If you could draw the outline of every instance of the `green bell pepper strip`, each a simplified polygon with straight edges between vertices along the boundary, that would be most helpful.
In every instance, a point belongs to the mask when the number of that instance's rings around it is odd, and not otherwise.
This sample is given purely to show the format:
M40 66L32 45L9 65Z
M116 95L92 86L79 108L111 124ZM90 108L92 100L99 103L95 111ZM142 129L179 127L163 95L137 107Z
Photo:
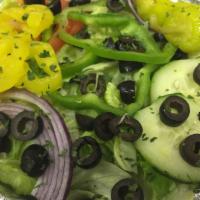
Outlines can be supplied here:
M59 14L55 16L54 20L55 24L59 24L64 26L66 25L68 13L71 11L76 11L90 13L107 13L108 11L108 9L106 5L106 1L104 0L99 0L96 2L92 2L88 4L85 4L77 6L72 7L68 7L65 9Z
M91 52L86 50L82 56L75 61L71 63L60 64L63 79L67 79L73 76L74 76L84 69L84 68L97 62L98 58Z
M137 82L136 99L136 101L135 102L130 104L125 107L125 111L129 114L127 115L132 115L134 114L143 107L144 107L147 99L148 99L150 90L151 80L152 73L160 66L157 65L147 65L141 69L139 73L139 79Z
M95 27L93 28L99 27L106 28L110 28L114 31L117 31L119 33L114 37L121 35L135 36L134 37L135 39L142 42L143 45L147 52L155 51L159 51L159 48L157 44L150 35L144 26L139 25L135 19L135 18L126 13L120 14L122 15L115 13L107 13L93 14L93 15L85 13L81 13L77 11L72 11L68 13L68 18L82 22L89 27ZM107 31L105 37L108 37L109 33ZM112 34L117 34L115 33L114 32L109 36L113 36ZM94 41L95 43L98 41Z
M145 53L122 51L113 50L108 48L100 47L101 46L98 47L92 44L88 41L88 44L85 44L86 40L80 39L75 39L74 37L67 33L63 31L62 30L59 34L60 39L64 40L63 41L79 47L87 49L93 52L98 56L101 57L115 60L132 61L142 62L146 63L157 64L164 64L170 61L175 52L176 51L174 46L173 46L169 43L166 44L161 53L156 54L152 52L147 54Z
M72 45L87 49L93 52L98 56L102 57L116 60L135 61L154 64L163 64L168 62L175 53L176 49L173 45L167 43L163 49L161 50L148 31L144 26L139 25L133 17L128 14L121 15L114 13L87 14L76 11L68 12L67 18L80 21L87 25L89 30L96 30L94 36L92 33L90 39L79 39L67 33L61 28L59 36L63 41ZM115 38L121 35L126 35L130 36L134 38L142 44L145 49L145 52L127 51L119 51L114 49L110 49L103 46L103 42L106 38L110 37ZM95 39L95 34L97 34L99 28L104 30L104 34L99 33Z
M59 105L63 106L68 109L76 110L87 109L93 109L99 112L111 112L117 115L120 115L127 114L131 116L135 114L135 113L146 105L149 95L151 80L152 73L159 67L159 65L155 65L147 64L138 73L138 77L136 81L137 86L135 87L137 88L136 93L136 98L135 102L130 104L123 107L117 108L107 104L104 100L97 96L96 94L90 93L83 95L77 94L79 95L70 95L62 96L59 92L49 93L49 96L53 102Z
M93 109L99 112L111 112L117 115L121 115L125 114L124 110L116 108L113 107L107 104L101 99L96 95L92 93L90 93L83 95L72 96L66 95L68 96L63 96L57 92L53 92L55 93L49 93L48 95L53 102L58 105L64 106L65 108L74 110L89 109Z

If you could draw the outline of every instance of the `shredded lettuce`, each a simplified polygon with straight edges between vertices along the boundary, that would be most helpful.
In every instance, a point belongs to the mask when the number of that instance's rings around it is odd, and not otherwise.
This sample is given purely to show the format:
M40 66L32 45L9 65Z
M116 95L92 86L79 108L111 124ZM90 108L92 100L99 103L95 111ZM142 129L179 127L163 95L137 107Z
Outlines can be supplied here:
M115 139L114 146L113 151L114 149L114 157L118 166L124 170L130 173L135 173L136 175L138 171L137 168L137 162L136 151L133 143L122 140L120 137L116 137Z
M20 161L22 153L27 146L31 144L32 143L25 143L11 138L12 146L11 151L7 154L0 154L0 194L1 194L7 197L7 195L13 197L13 198L18 197L18 194L23 195L30 194L32 191L36 183L36 179L31 177L30 177L21 170L20 165ZM6 187L4 187L4 185L9 186L10 190L8 188L6 191ZM7 190L8 191L10 192L8 194Z
M85 170L79 168L75 168L73 176L73 180L71 190L70 196L69 200L79 200L75 198L72 198L76 192L76 196L78 191L84 192L82 191L89 192L87 197L89 198L91 194L97 196L102 196L101 199L102 200L104 199L107 200L111 199L111 191L113 187L116 183L122 179L130 177L130 175L112 163L102 160L97 166L91 169Z

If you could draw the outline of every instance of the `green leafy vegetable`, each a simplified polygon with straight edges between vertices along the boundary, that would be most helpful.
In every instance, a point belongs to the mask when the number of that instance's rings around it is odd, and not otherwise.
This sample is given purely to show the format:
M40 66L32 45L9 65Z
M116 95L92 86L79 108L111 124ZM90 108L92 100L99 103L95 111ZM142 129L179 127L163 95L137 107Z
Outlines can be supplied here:
M115 139L114 146L113 151L114 149L114 155L116 162L119 166L120 167L124 170L130 173L134 173L137 174L137 162L136 151L133 143L124 141L120 137L116 137Z
M97 195L103 195L104 197L105 198L110 199L111 192L113 185L119 181L119 180L130 177L130 175L119 168L115 165L111 163L102 160L101 163L94 168L89 170L83 170L77 167L74 171L74 175L72 185L72 193L77 191L76 190L88 191ZM74 200L76 199L71 199Z

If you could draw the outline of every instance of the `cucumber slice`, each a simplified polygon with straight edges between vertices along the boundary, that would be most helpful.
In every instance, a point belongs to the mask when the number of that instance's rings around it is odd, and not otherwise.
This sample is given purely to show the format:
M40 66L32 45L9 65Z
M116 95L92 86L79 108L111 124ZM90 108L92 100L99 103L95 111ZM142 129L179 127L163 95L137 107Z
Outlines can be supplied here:
M159 69L154 75L152 80L151 89L151 99L152 101L156 100L159 96L163 96L169 94L177 93L181 93L185 96L192 97L196 99L196 100L200 102L200 87L193 79L193 72L196 66L200 63L200 59L189 59L185 60L181 60L172 62Z
M200 134L200 122L198 118L198 114L200 110L199 105L192 100L184 97L184 98L188 103L190 107L190 115L184 123L177 127L171 127L166 125L160 120L159 113L159 109L161 104L165 99L167 97L162 97L157 100L151 105L138 112L135 117L143 126L143 135L136 143L136 147L137 149L147 161L160 170L165 174L167 174L179 180L186 182L200 182L200 168L191 166L183 160L179 152L179 145L187 136L195 133Z

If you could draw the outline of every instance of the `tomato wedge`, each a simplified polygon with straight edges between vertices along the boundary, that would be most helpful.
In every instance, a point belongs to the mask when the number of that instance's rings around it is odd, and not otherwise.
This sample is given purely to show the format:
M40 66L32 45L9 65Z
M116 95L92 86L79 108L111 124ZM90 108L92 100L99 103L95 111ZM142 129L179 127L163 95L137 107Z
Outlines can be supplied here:
M49 41L49 42L53 48L55 52L58 52L60 48L64 45L64 43L58 36L58 34L59 33L55 32L52 37Z
M62 10L67 7L68 7L69 4L69 0L60 0L61 4L61 6Z
M68 23L66 28L66 32L67 32L73 35L77 33L84 28L84 24L79 21L72 20L68 20ZM64 43L58 36L58 26L57 28L51 39L50 38L49 42L53 48L56 52L60 50L59 49L64 45ZM61 4L62 10L69 6L69 0L60 0L61 2Z
M68 24L66 28L66 32L67 32L72 35L74 35L79 32L84 28L84 24L79 21L71 20L72 19L68 20ZM55 51L57 52L64 44L64 43L58 36L58 28L57 30L53 35L51 39L50 38L49 42L52 46Z
M74 35L81 31L84 27L84 24L82 22L78 21L76 21L71 19L69 20L68 21L68 25L66 29L66 30L69 34Z

